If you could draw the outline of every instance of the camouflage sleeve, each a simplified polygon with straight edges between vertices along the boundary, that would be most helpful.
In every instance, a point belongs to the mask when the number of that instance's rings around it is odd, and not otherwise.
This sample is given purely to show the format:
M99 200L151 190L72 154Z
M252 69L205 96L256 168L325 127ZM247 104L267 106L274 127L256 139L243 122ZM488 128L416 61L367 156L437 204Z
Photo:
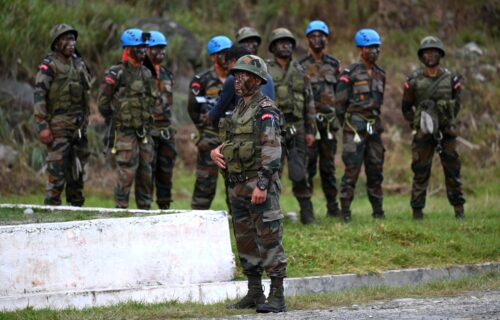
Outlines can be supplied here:
M415 82L412 78L408 78L404 83L403 92L402 104L401 106L403 115L406 121L407 121L411 124L413 123L415 114L415 105L414 107L415 101L414 94Z
M188 99L188 107L187 105L189 115L194 124L198 127L202 125L201 116L201 109L199 104L196 99L197 96L204 96L204 87L202 82L196 77L191 81L190 85Z
M457 74L453 76L452 81L452 87L453 85L452 92L452 97L455 101L455 110L454 114L456 117L460 110L461 106L461 87L463 83L464 80L462 76Z
M112 106L113 96L117 88L118 84L118 72L111 68L105 74L100 89L97 103L99 111L103 117L107 119L112 117L114 111Z
M274 173L280 170L281 162L281 154L282 150L280 140L281 140L280 121L279 114L271 108L264 108L262 112L258 116L258 124L260 128L261 158L261 168L258 175L262 177L261 179L266 179L268 183Z
M338 120L343 125L347 108L348 108L350 92L352 91L352 84L348 74L344 72L340 74L336 88L336 99L335 108Z
M305 117L304 115L305 124L305 128L306 134L316 134L316 110L315 106L314 97L310 81L307 75L304 78L304 84L305 86L304 91Z
M43 59L45 60L39 65L37 74L36 76L34 94L34 114L36 125L37 133L49 127L48 120L49 122L49 112L47 104L48 98L48 94L53 80L52 71L53 73L50 63L47 59Z

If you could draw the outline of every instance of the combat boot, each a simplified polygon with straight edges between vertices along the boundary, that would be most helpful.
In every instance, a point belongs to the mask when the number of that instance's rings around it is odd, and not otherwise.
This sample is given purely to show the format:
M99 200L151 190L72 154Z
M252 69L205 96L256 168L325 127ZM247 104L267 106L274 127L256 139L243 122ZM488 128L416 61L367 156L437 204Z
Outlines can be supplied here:
M300 219L301 223L305 225L314 223L315 221L312 202L310 198L298 198L298 200L300 208Z
M421 208L413 208L413 219L416 220L422 220L424 218L423 209Z
M349 223L351 220L351 216L350 203L343 201L341 203L341 211L342 219L344 223Z
M271 277L271 285L270 292L268 298L266 302L261 304L258 304L256 310L259 313L265 313L274 312L272 313L287 312L284 297L283 277Z
M337 201L334 200L336 199L328 199L327 197L327 216L333 218L340 216L340 212Z
M266 298L263 292L261 276L248 276L248 292L241 300L234 304L231 304L226 306L227 309L254 309L259 304L265 303Z
M381 200L376 201L372 202L372 207L373 211L372 216L374 219L385 219L385 216Z
M455 215L456 219L464 219L465 217L464 209L463 205L456 205L458 206L454 206Z

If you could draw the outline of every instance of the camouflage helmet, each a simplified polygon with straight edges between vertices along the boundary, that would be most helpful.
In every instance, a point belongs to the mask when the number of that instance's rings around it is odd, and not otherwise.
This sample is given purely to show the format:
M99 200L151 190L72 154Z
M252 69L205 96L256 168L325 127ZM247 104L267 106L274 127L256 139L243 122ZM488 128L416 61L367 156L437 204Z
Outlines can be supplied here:
M267 66L263 59L255 55L244 55L238 59L235 65L229 72L234 75L235 72L240 71L245 71L253 74L257 76L262 80L262 84L267 83L267 79L268 75L267 70Z
M274 41L281 39L287 39L291 40L293 48L295 48L296 44L296 40L294 36L288 29L284 28L277 28L272 31L269 37L269 46L268 48L271 53L271 49L273 45Z
M442 42L439 38L432 36L426 36L421 40L419 49L418 50L418 56L421 61L422 61L422 57L424 49L431 49L429 48L437 49L440 53L441 57L445 57L445 52L443 43Z
M258 32L257 32L255 28L251 27L243 27L238 30L238 31L236 35L236 41L239 43L246 39L252 38L256 38L259 45L260 45L262 39Z
M73 33L75 37L75 41L77 39L78 35L78 33L76 29L67 24L57 24L52 28L50 32L51 42L51 49L54 50L54 46L57 39L62 35L66 33Z

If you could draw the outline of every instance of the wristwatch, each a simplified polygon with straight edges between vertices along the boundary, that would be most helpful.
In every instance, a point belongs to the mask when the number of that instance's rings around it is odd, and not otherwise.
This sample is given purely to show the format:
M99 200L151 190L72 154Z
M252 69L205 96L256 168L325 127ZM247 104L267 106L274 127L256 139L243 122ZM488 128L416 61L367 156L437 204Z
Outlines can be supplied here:
M257 185L256 183L257 188L261 190L262 191L266 191L268 188L268 181L263 180L265 179L259 178L257 181Z

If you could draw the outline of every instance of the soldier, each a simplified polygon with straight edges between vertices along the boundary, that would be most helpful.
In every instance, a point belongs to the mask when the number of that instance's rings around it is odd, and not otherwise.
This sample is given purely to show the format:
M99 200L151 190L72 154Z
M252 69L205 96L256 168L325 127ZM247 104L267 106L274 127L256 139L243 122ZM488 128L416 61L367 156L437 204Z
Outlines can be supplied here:
M47 161L48 180L44 202L47 205L61 205L61 193L66 189L66 202L73 206L80 206L84 205L83 186L83 170L89 156L88 144L86 132L89 112L89 93L91 76L88 68L76 48L76 43L78 36L77 30L66 24L58 24L52 28L50 33L51 39L51 52L43 60L39 66L36 78L34 97L34 114L36 126L40 141L48 147Z
M115 203L117 208L128 208L130 190L135 179L135 198L138 209L149 209L152 201L152 169L151 165L153 154L153 140L150 134L152 119L152 110L154 99L151 91L152 75L148 68L143 65L146 55L146 48L150 34L139 29L126 29L121 36L121 42L124 49L122 61L118 64L110 67L106 72L100 90L98 100L98 107L102 116L106 119L106 123L114 123L115 128L113 149L118 167L118 178L115 190Z
M319 168L322 188L327 201L327 216L332 217L339 216L339 209L337 201L337 189L335 173L335 155L337 147L336 131L338 130L338 125L334 106L335 96L335 88L340 71L340 61L334 57L326 53L326 49L330 32L328 27L323 21L315 20L309 23L306 29L306 34L309 45L309 53L299 61L308 74L311 84L316 110L316 122L317 130L316 141L308 150L309 159L308 164L309 184L313 189L313 179L316 174L318 158L319 156Z
M422 39L418 52L418 58L425 66L416 70L404 83L404 92L402 102L402 111L405 118L409 123L413 130L412 153L413 157L411 167L414 174L412 187L411 204L414 219L423 219L423 212L434 152L436 149L441 161L444 171L448 200L454 208L456 218L461 219L465 217L463 206L465 202L460 174L461 163L456 148L456 140L457 134L455 126L455 120L460 108L460 89L463 78L459 75L451 72L440 65L440 59L445 56L444 46L440 39L432 36L428 36Z
M188 110L190 117L200 133L197 143L198 153L196 175L196 180L191 205L192 209L197 209L204 210L209 209L212 201L215 196L218 174L218 169L214 162L210 159L210 151L220 144L216 127L206 124L207 113L209 112L215 103L223 84L226 79L228 71L228 64L225 57L227 50L232 46L232 42L228 37L220 35L210 39L207 46L213 67L196 75L191 82L188 100Z
M356 184L363 162L367 179L367 194L373 210L372 217L380 219L384 218L382 185L383 177L384 148L381 137L383 129L380 116L385 86L385 71L376 64L380 51L381 40L379 35L374 29L362 29L357 32L354 39L360 55L360 62L352 64L342 71L336 89L336 111L338 119L343 126L343 150L342 157L345 167L345 172L342 179L340 196L342 218L347 224L351 219L351 213L350 206L353 199Z
M250 53L251 54L256 55L258 51L258 49L261 43L262 39L258 32L257 32L255 28L251 27L243 27L238 30L238 31L236 35L236 42L245 46Z
M172 114L171 110L173 98L172 90L173 86L173 75L166 67L161 65L165 57L165 50L168 42L164 35L158 31L151 31L148 44L147 55L144 65L148 67L153 75L152 92L155 99L153 110L153 124L151 132L154 141L153 162L152 166L153 178L153 183L156 188L156 201L160 209L169 209L172 198L172 193L171 195L173 170L177 154L174 139L175 131L171 126L171 120Z
M225 119L220 131L221 139L224 143L211 151L211 157L220 168L227 170L228 176L230 201L237 248L243 272L248 278L248 294L238 302L227 307L237 309L256 308L257 312L281 312L286 311L284 296L283 280L286 275L286 257L282 242L283 232L282 215L279 204L280 183L279 176L282 149L280 143L281 121L280 112L269 98L263 95L259 89L260 85L266 82L267 74L265 61L254 55L245 55L239 59L231 71L235 78L235 92L242 97L231 117ZM264 269L271 279L271 287L267 302L263 293L261 278Z
M267 60L268 68L275 84L276 102L277 107L284 113L286 135L284 144L283 161L288 158L288 173L293 185L292 190L300 205L300 216L302 224L309 224L314 222L314 214L311 199L312 191L308 182L307 165L307 148L314 144L315 126L315 110L310 83L302 66L296 61L292 61L292 53L296 45L295 36L286 28L277 28L271 32L269 40L269 51L274 54L274 60Z

